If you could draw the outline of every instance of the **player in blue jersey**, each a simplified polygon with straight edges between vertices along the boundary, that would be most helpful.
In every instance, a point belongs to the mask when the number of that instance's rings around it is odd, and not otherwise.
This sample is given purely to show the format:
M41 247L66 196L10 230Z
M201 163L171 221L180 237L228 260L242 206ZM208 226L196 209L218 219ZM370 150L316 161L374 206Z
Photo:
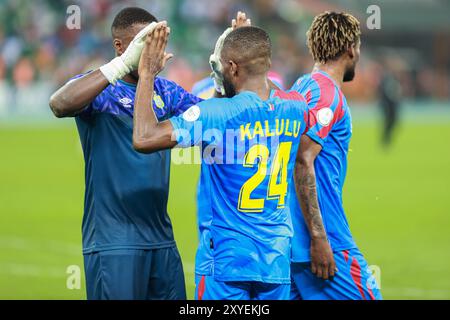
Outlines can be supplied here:
M360 26L356 18L346 13L325 12L315 18L307 34L309 49L315 61L313 72L298 79L292 88L305 96L310 110L307 133L301 138L301 152L295 171L295 183L300 196L300 209L295 196L291 196L291 206L293 214L294 236L292 246L292 299L381 299L381 294L364 258L358 249L352 237L343 207L342 192L347 169L347 157L352 130L350 110L341 89L343 82L354 80L355 68L360 56ZM291 195L295 194L295 190L291 190Z
M182 264L174 239L171 223L167 211L169 184L170 152L162 151L149 155L144 155L135 151L132 145L132 123L136 86L138 79L137 67L146 35L156 24L156 19L148 12L139 8L126 8L118 13L112 25L113 46L117 57L99 69L76 77L56 92L50 99L50 106L57 117L75 117L84 153L86 189L82 229L87 295L87 299L186 299ZM153 98L147 101L160 121L180 114L201 100L172 82L159 77L153 82Z
M288 299L290 291L290 246L292 230L289 208L287 204L288 182L291 181L300 138L306 127L307 109L304 98L296 92L271 90L267 76L270 67L271 47L270 40L266 32L256 27L244 27L233 31L225 38L220 56L226 98L207 100L192 107L180 116L160 123L148 103L152 96L151 88L156 74L163 68L167 56L164 52L169 30L163 28L155 30L149 37L148 45L144 48L140 62L133 141L136 149L141 152L152 152L177 146L186 147L197 145L201 147L202 161L198 207L200 242L196 258L196 299Z

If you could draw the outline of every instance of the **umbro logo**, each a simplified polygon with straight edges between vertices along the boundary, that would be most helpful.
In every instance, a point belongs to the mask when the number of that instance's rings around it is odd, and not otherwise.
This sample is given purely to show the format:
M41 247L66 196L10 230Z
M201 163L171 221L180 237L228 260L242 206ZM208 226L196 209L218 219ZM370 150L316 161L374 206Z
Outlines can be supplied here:
M129 104L133 102L133 100L129 98L125 97L123 98L122 98L118 101L126 108L131 108L133 107Z

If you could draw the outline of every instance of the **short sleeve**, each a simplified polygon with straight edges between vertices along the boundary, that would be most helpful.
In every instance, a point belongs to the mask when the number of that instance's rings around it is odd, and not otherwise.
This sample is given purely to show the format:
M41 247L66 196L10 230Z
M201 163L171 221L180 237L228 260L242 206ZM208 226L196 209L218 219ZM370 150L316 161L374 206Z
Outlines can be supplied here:
M329 134L338 120L342 117L343 97L341 92L329 78L320 73L313 73L315 74L306 75L298 79L294 84L291 89L297 91L305 97L308 106L307 135L317 143L323 146Z
M195 145L199 145L204 142L208 143L212 141L208 137L216 136L222 133L223 127L226 120L221 108L216 105L214 102L221 99L209 99L211 100L201 102L197 105L193 105L182 114L178 116L170 118L169 120L172 124L174 130L174 134L179 147L187 148Z
M308 105L308 124L307 135L317 143L323 146L334 126L341 117L343 101L342 94L333 86L329 88L322 89L318 96L313 94Z
M197 104L204 100L188 92L183 88L175 83L171 81L159 78L162 80L164 94L169 96L167 100L169 100L170 116L177 116L181 114L187 110L192 106Z
M77 117L80 116L86 116L91 114L92 112L95 99L93 101L87 105L86 105L84 109L76 115ZM88 74L92 72L92 70L81 74L76 75L70 78L66 83L67 84L75 80L83 77Z

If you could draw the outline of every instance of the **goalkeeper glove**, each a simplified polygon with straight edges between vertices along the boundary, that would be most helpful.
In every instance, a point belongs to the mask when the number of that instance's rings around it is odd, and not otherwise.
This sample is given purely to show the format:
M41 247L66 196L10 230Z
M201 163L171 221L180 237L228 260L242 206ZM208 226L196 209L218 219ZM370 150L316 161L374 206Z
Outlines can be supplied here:
M146 36L154 29L157 24L156 22L153 22L147 26L140 31L133 39L125 51L122 55L113 59L108 63L99 68L103 74L108 80L111 84L115 85L116 81L124 77L125 75L138 68L140 57L145 44Z
M212 70L211 76L214 82L215 88L218 93L225 95L225 91L223 83L223 67L220 60L221 53L224 41L227 35L233 31L232 27L226 29L224 33L220 36L216 43L214 53L210 56L209 63Z

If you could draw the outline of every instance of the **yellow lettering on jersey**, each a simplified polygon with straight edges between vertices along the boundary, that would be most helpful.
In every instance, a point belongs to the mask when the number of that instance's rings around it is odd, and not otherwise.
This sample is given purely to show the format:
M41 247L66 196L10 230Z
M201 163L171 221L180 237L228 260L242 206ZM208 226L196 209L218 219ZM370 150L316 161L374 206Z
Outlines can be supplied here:
M284 134L287 136L292 136L292 132L289 131L289 129L290 119L286 119L285 132Z
M294 136L296 139L299 135L301 127L301 122L299 121L294 120Z
M246 137L250 140L251 138L252 140L252 136L250 132L250 123L246 123L248 124L243 125L240 126L241 140L242 141L244 141Z
M275 132L277 136L283 135L282 134L284 130L284 119L277 119L275 120L276 122L276 130Z
M264 133L261 122L260 121L256 121L254 125L254 130L253 137L251 138L256 138L254 137L258 135L260 136L264 136Z
M266 135L267 137L271 137L275 135L270 129L269 121L267 120L265 120L265 129Z
M275 125L274 127L272 122L272 128L276 127L272 131L270 126L269 120L265 120L262 124L261 121L256 121L253 123L248 123L240 126L240 138L242 142L246 139L251 140L258 136L263 137L267 137L280 136L284 135L289 137L293 137L297 138L300 134L301 126L301 121L295 120L291 121L290 119L275 119Z

